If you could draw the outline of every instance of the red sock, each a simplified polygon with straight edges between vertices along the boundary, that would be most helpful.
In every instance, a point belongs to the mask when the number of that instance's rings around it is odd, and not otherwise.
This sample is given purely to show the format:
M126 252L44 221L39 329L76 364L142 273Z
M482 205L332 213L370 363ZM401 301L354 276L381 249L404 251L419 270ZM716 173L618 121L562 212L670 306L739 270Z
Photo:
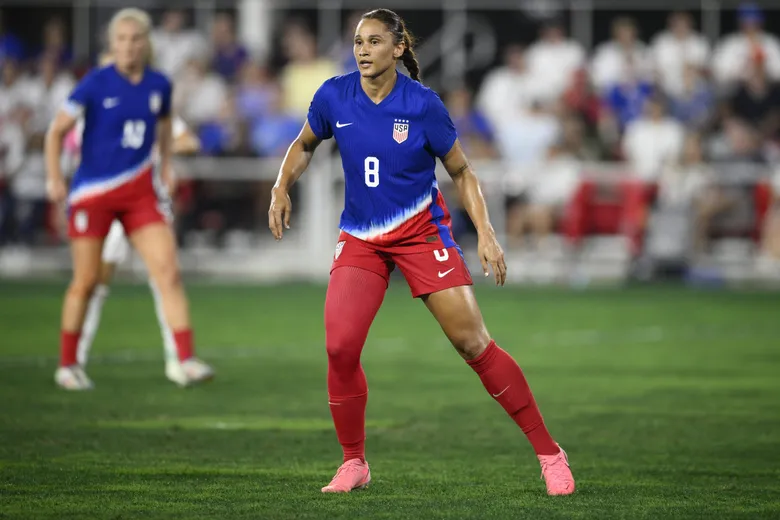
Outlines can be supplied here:
M537 455L553 455L558 453L560 448L548 432L529 386L522 371L513 358L492 340L485 351L476 358L467 362L479 376L484 386L491 395L507 412L526 435Z
M179 361L184 361L194 356L193 335L192 330L188 328L173 333Z
M77 364L77 355L78 345L81 333L79 332L70 332L62 330L61 333L61 338L60 355L61 353L60 366L64 367Z
M368 389L366 379L359 359L371 324L382 302L388 283L381 275L355 267L339 267L332 272L327 293L325 307L326 346L328 357L328 374L327 379L330 409L339 442L342 447L345 461L357 458L365 461L365 413Z

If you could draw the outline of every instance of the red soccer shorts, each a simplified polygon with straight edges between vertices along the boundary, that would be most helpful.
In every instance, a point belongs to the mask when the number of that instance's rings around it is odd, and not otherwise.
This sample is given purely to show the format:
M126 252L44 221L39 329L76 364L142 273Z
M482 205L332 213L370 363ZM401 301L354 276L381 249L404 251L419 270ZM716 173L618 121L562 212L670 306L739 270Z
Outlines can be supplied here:
M341 232L334 256L331 272L339 267L349 266L362 268L380 275L388 282L393 269L397 265L407 281L414 298L454 287L473 284L472 279L467 266L458 248L454 247L426 251L422 252L400 253L391 248L372 244L354 237L344 232Z
M105 238L114 219L119 220L128 236L135 231L150 224L171 222L170 204L156 193L150 176L126 187L121 187L109 193L74 204L68 208L68 235L72 238Z

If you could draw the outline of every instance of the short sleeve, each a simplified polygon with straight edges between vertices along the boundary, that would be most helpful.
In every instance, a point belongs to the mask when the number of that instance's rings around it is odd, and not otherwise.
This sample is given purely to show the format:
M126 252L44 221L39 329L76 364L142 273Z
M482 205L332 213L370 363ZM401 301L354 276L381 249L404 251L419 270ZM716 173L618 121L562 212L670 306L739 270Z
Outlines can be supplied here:
M161 106L159 114L159 118L164 119L170 117L171 113L172 95L172 84L166 77L165 85L162 92L162 99Z
M61 108L68 114L75 118L81 117L95 96L95 87L97 82L94 73L89 73L80 81L72 91Z
M457 138L457 132L448 112L441 99L436 93L431 91L428 107L424 120L427 143L429 147L437 157L444 157L452 148Z
M327 96L328 92L328 82L325 82L316 92L311 102L307 117L309 125L314 133L319 139L324 140L331 138L333 133L329 118L329 109Z

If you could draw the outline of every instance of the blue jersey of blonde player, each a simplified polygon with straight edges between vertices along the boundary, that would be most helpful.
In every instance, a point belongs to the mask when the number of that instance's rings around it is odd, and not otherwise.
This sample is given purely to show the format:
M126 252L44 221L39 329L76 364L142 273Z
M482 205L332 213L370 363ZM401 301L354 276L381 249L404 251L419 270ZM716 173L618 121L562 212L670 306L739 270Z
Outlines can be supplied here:
M308 121L313 133L320 139L335 138L339 147L345 178L345 205L340 222L341 230L354 237L373 244L411 253L458 246L452 237L449 214L435 177L436 158L445 156L456 142L456 130L440 97L432 90L402 74L398 74L393 90L379 103L374 103L361 88L359 71L327 80L316 93L310 106Z
M139 83L133 83L118 72L114 64L91 71L76 87L65 104L65 110L74 117L84 116L80 164L72 179L68 200L69 213L79 210L84 219L78 219L73 223L71 236L82 235L105 236L113 219L120 218L127 231L163 217L155 208L157 204L152 156L158 121L170 115L172 85L165 75L147 67Z

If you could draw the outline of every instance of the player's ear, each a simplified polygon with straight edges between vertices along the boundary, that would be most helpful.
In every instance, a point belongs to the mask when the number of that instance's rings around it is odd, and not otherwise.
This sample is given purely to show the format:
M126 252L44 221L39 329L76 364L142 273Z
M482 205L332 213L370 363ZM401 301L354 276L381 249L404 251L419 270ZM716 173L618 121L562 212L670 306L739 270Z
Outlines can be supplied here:
M404 43L400 43L394 46L393 55L395 59L400 59L403 55L405 51L406 48Z

